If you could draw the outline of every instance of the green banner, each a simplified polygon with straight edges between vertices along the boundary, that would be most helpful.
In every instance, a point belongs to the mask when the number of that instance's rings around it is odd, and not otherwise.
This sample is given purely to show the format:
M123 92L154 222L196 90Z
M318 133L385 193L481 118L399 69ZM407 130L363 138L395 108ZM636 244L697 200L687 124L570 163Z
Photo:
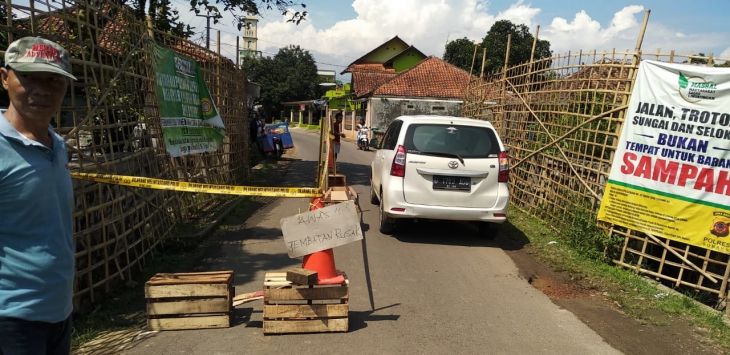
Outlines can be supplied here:
M159 112L166 150L173 157L215 151L222 146L225 133L223 121L211 97L206 84L203 79L199 65L195 60L181 55L167 48L154 45L155 73L156 80L155 84L159 107Z

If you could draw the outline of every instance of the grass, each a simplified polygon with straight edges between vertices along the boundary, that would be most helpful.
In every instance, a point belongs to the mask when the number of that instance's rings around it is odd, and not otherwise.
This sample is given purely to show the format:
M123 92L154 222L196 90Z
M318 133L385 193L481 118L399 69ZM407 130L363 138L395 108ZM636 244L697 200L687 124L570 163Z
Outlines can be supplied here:
M510 212L510 222L527 236L536 257L558 269L577 275L592 288L603 291L606 296L620 306L625 313L639 320L658 325L664 324L674 318L684 319L694 326L703 329L706 337L726 349L730 349L730 326L725 323L723 314L700 304L687 295L682 294L664 289L646 278L626 269L615 266L603 257L597 257L596 249L588 253L586 244L576 244L575 237L581 233L584 227L586 234L595 233L594 227L578 222L570 231L563 233L557 233L537 219L513 208ZM611 247L613 240L603 240L597 246L604 242L606 247ZM580 221L586 219L576 218Z

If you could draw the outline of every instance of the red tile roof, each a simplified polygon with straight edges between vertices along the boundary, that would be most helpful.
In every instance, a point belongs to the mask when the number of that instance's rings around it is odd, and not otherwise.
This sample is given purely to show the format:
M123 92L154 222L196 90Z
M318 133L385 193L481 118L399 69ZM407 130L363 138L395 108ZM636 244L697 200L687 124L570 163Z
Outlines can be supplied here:
M379 86L397 76L395 72L354 71L352 74L353 91L356 97L364 96L371 92Z
M469 79L469 74L465 71L438 58L434 57L429 57L414 67L397 75L390 80L371 91L371 95L386 96L418 97L441 98L463 98L465 89ZM353 82L357 86L356 79L353 73ZM363 96L364 94L356 95L357 96Z
M352 72L382 72L395 73L395 69L386 67L380 63L367 63L365 64L354 64L347 69Z

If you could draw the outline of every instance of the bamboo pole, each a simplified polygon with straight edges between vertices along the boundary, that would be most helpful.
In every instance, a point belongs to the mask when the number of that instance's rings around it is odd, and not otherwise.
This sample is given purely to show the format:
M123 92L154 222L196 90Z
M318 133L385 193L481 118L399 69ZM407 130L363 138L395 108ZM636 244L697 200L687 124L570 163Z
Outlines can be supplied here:
M639 63L637 62L640 61L640 53L647 26L651 10L647 9L644 13L642 23L635 47L635 63Z
M6 0L6 24L9 30L13 28L13 24L12 17L13 19L12 8L13 10L12 4L12 0ZM7 34L8 38L8 43L12 43L14 40L13 32L8 30Z
M473 70L475 63L476 55L478 47L475 43L473 54L469 73L471 77L472 72L473 74Z
M511 44L511 33L509 33L507 39L507 43L505 52L504 67L503 72L504 70L505 77L506 79L506 74L508 66L510 56Z
M655 236L646 232L645 234L656 243L662 246L693 269L703 275L708 279L714 283L718 283L718 280L711 275L705 272L700 268L696 265L690 261L684 256L679 253Z
M30 15L31 31L32 35L36 36L37 34L36 27L37 27L35 15L35 0L31 0L29 1L30 11Z
M483 48L482 62L481 65L480 78L483 78L486 61L486 54L487 48Z
M240 43L239 45L240 40L240 36L236 36L236 51L235 55L236 61L236 67L239 68L240 68L240 57L239 53L240 49L239 50Z
M531 157L559 142L577 130L589 123L597 119L602 118L613 113L618 112L624 110L629 106L623 105L613 109L591 117L585 121L574 127L562 135L529 154L510 167L513 169L517 167L525 161ZM535 119L539 120L536 116L535 114Z
M513 89L515 93L525 106L530 113L536 120L540 125L551 140L555 142L555 139L548 129L540 119L534 112L526 101L509 80L505 79L505 82L510 85ZM558 146L558 150L565 160L571 170L575 176L593 196L594 198L599 199L599 195L587 184L577 171L570 160L565 153L562 148Z
M537 25L536 30L531 49L530 60L530 73L532 67L531 65L534 59L535 49L536 51L536 45L538 40L540 28L540 25Z
M221 67L221 31L217 29L217 49L216 70L216 103L220 108L221 102L221 71L220 73Z

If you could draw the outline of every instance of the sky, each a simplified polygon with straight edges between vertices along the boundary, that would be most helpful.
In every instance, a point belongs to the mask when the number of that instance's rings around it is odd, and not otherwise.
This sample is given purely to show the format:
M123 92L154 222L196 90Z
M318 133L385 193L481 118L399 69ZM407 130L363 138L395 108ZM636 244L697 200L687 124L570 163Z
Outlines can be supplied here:
M677 54L712 53L717 58L730 59L730 0L697 0L693 1L665 0L632 1L522 0L301 0L306 4L307 20L297 25L290 23L277 11L262 11L258 25L258 49L266 56L273 56L279 49L288 45L298 45L312 54L319 68L341 72L347 65L394 36L398 36L427 55L442 56L447 42L464 37L480 42L495 21L506 19L516 24L525 24L533 34L540 25L539 38L549 40L554 55L580 50L607 49L627 50L635 47L645 9L651 11L642 49L646 52L675 50ZM215 25L211 37L212 49L216 41L215 29L221 31L221 51L234 60L236 36L240 36L231 16L227 16ZM195 27L197 33L193 38L199 43L205 43L205 19L188 12L189 0L172 0L181 11L181 19Z

